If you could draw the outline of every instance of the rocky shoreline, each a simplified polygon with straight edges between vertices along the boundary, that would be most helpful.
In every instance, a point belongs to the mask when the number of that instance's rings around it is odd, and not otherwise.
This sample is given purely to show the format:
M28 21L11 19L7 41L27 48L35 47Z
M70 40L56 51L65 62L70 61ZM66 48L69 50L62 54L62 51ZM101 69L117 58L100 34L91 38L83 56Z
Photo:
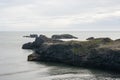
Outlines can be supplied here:
M120 41L119 39L115 40L113 40L109 38L97 38L91 37L86 40L88 41L64 41L57 39L53 38L49 38L44 35L40 35L38 38L37 36L35 40L36 41L27 43L22 46L22 49L31 49L35 52L34 53L29 55L28 57L28 61L41 61L54 62L58 62L67 64L76 66L96 68L107 69L107 70L120 71Z

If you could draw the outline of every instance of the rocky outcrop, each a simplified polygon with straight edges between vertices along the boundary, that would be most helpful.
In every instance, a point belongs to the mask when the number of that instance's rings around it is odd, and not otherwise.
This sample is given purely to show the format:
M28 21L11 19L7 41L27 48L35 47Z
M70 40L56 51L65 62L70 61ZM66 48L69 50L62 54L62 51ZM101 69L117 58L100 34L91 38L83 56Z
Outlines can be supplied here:
M97 68L107 69L115 71L115 70L120 71L120 50L116 50L105 48L100 48L96 49L92 50L92 51L88 56L87 54L87 59L86 63L87 65L85 66L96 67L94 68L98 67Z
M74 36L69 34L63 34L59 35L54 35L53 34L52 39L76 39L78 38Z
M86 40L94 42L95 41L105 43L113 42L113 40L109 38L99 38L89 37L91 38L87 38Z
M89 53L85 52L87 53L84 53L80 51L80 52L73 49L75 48L71 47L70 47L67 45L62 46L57 44L58 45L54 45L53 47L53 45L48 47L48 48L42 51L35 51L38 53L34 53L28 56L28 60L31 61L41 61L54 62L58 62L65 63L71 65L77 66L88 67L99 68L104 69L115 70L119 70L120 72L120 50L104 49L100 48L102 49L91 49Z
M38 37L36 37L34 42L30 42L23 45L22 48L23 49L34 49L38 48L44 43L59 43L64 41L60 40L54 40L45 36L46 35L41 35Z
M90 37L85 40L94 40L96 38L92 37Z
M120 39L116 39L115 41L120 41Z
M32 42L27 43L23 44L22 49L33 49L33 45Z
M38 37L38 35L36 34L31 34L28 36L24 36L22 37L34 38Z
M38 40L35 40L35 42L27 44L27 47L28 45L31 49L31 44L35 46L37 44L39 44L39 46L34 47L34 53L28 56L28 61L40 61L55 62L59 62L72 65L86 67L98 68L105 69L120 71L120 42L118 41L114 41L109 38L98 38L93 40L85 41L68 41L66 42L62 41L54 42L53 39L47 40L48 38L44 40L44 38L40 37L38 37L44 41L39 42L40 40L37 41L40 43L34 43Z
M109 38L95 38L95 40L99 40L106 43L107 42L112 42L113 40Z

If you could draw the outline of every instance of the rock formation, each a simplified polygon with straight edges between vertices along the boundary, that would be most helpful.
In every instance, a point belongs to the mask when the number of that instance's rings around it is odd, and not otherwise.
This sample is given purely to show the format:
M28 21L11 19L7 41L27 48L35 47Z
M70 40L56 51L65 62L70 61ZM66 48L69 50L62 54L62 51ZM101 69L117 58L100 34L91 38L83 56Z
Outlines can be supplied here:
M38 48L44 43L50 43L48 44L53 43L59 43L64 41L60 40L56 40L49 38L44 35L40 35L39 37L36 37L34 42L30 42L23 45L22 48L25 49L34 49Z
M85 40L94 40L96 38L92 37L90 37Z
M62 34L60 35L54 35L53 34L52 39L76 39L78 38L69 34Z
M38 37L34 42L30 43L24 44L22 48L25 49L30 49L34 50L34 53L28 56L28 61L40 61L55 62L59 62L71 65L86 67L98 68L105 69L120 71L120 41L114 41L109 38L98 38L86 41L69 41L65 42L60 40L55 40L55 42L53 38L48 38L42 35L43 36Z
M38 37L38 35L36 34L31 34L28 36L24 36L22 37L34 38Z

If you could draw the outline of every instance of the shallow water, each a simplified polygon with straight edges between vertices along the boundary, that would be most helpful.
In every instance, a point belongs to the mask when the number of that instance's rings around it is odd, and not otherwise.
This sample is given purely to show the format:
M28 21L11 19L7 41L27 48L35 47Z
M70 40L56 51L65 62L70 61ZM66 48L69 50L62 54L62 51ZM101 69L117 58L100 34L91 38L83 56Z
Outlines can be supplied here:
M65 33L69 33L79 37L80 40L84 40L89 37L93 36L94 37L110 37L113 39L115 39L120 38L120 32L78 32L80 31L74 32L57 32L53 31L55 32L0 32L0 49L1 53L0 58L0 80L120 80L120 74L111 72L102 71L100 70L88 69L77 67L70 66L62 64L56 63L37 62L28 62L27 60L27 56L33 52L30 50L25 50L21 49L22 45L23 44L27 42L33 41L35 39L28 38L24 38L21 36L28 35L31 33L35 33L48 35L49 37L53 34Z

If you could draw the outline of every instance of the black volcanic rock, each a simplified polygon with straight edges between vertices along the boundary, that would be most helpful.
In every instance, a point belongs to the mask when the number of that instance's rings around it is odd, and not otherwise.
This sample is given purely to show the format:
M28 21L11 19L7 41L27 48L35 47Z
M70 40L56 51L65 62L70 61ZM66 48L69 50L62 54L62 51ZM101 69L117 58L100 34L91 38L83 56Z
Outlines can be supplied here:
M23 44L30 48L32 47L33 48L33 43L34 43L34 47L37 44L41 45L36 47L38 48L32 49L34 50L34 53L28 56L28 61L40 61L55 62L59 62L68 64L76 66L88 67L97 68L113 70L120 71L120 41L114 41L109 38L96 38L92 40L86 41L65 41L67 42L62 41L58 41L54 42L54 40L50 38L45 38L47 37L43 36L38 38L40 38L40 40L36 40L32 43L27 44ZM36 42L38 42L41 41L40 43L35 43ZM41 40L42 38L43 42ZM32 46L30 45L32 44Z
M70 63L68 64L75 63L75 59L77 61L76 59L82 60L80 59L82 58L77 58L78 56L76 54L72 54L75 52L74 47L77 48L82 47L82 46L78 44L79 45L75 44L74 45L72 44L68 44L61 43L57 44L43 44L40 48L35 51L37 53L34 53L33 56L35 56L35 54L39 55L40 56L36 56L36 60L35 58L32 59L32 61L39 61L37 60L42 61L46 61L57 62ZM28 56L28 60L31 60L29 58L31 58L32 55L29 55L31 56ZM80 55L83 56L85 55Z
M31 42L23 44L22 49L33 49L33 46Z
M22 46L22 49L34 49L38 48L44 43L55 43L64 42L61 40L54 40L45 36L46 35L40 35L40 36L35 38L35 41L27 43Z
M94 41L98 41L99 43L99 41L103 43L108 43L114 41L112 39L105 37L107 38L98 38L90 37L85 40Z
M114 50L105 48L101 49L103 48L94 49L91 46L91 49L85 48L84 46L75 44L54 44L50 45L46 45L44 48L43 46L35 51L37 52L33 54L32 53L29 57L28 55L28 60L31 61L40 61L55 62L59 62L68 64L76 66L89 67L105 69L114 70L120 70L120 50Z
M90 53L89 54L87 57L87 66L96 67L103 68L104 69L115 70L119 70L120 72L120 50L114 50L106 48L99 48L97 49L96 49Z
M107 42L112 42L113 40L109 38L95 38L95 40L101 40L101 41L106 43Z
M31 34L28 36L24 36L22 37L34 38L38 37L38 35L36 34Z
M90 37L85 40L94 40L96 38L92 37Z
M120 41L120 39L116 39L115 41Z
M23 49L34 49L40 47L42 43L43 45L44 41L41 37L36 37L35 41L34 42L30 42L23 45L22 48Z
M69 34L62 34L60 35L54 35L53 34L52 39L72 39L72 38L76 39L78 38Z

